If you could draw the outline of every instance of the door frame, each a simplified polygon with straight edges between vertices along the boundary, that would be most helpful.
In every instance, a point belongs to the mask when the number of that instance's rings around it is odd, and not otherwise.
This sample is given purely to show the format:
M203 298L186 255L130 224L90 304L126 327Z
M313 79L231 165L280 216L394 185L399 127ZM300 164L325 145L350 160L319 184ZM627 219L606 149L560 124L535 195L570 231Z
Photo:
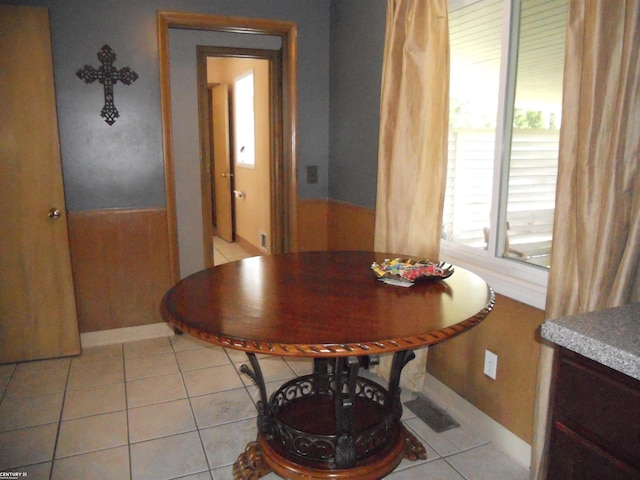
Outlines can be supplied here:
M282 157L283 137L282 117L283 112L282 91L282 56L280 50L273 50L233 47L197 46L199 123L201 144L201 172L203 236L205 267L213 266L213 229L211 223L212 214L211 201L212 184L211 179L211 125L207 76L207 58L212 57L221 58L256 59L269 61L269 124L270 150L269 154L270 170L270 237L272 241L272 253L284 253L282 249L284 237L284 215L279 214L284 210L280 193L277 187L280 179L279 172Z
M171 279L174 284L179 278L179 259L173 149L170 70L169 28L280 36L282 48L282 161L272 174L272 197L275 201L272 207L277 213L274 218L281 218L280 226L272 237L272 253L290 252L297 250L297 49L297 28L294 22L237 17L162 11L158 11L157 16L162 127L168 238Z

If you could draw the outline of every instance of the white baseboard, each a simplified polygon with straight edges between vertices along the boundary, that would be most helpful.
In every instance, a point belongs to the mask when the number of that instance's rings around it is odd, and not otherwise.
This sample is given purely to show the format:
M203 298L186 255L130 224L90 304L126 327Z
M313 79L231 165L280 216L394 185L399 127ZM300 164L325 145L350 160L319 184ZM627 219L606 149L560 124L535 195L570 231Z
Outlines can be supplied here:
M94 332L82 333L80 337L82 348L105 345L116 343L122 343L126 342L174 335L173 329L168 323L162 322L146 325L120 328Z
M503 451L524 467L529 470L531 461L531 446L497 422L427 372L425 378L423 394L448 411L454 418L467 425L471 425L481 433L487 436L496 447Z

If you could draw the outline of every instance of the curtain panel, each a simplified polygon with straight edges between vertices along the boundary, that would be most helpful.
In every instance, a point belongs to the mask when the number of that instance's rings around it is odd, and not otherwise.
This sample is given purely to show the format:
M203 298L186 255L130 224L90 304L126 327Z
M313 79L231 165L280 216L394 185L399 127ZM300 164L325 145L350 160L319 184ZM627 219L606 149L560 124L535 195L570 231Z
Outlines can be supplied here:
M640 0L569 0L563 104L552 255L547 298L546 318L555 318L613 307L640 301L640 57ZM546 479L546 446L548 442L550 394L554 348L543 343L539 362L538 386L532 459L531 479Z
M449 44L447 0L389 0L387 6L386 32L382 78L375 232L374 250L437 260L439 254L446 175L449 98ZM407 366L403 375L405 386L421 392L426 368L426 349L417 350L418 358ZM378 371L383 376L388 376L389 360L384 358Z

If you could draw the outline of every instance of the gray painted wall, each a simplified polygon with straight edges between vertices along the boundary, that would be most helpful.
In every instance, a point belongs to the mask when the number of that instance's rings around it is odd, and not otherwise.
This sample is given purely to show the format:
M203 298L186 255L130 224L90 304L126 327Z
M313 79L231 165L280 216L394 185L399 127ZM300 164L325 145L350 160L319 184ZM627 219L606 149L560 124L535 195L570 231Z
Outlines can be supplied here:
M72 212L114 208L148 208L165 206L164 177L160 107L156 14L160 10L265 18L296 22L298 29L298 165L299 198L326 198L328 194L329 118L329 70L330 0L324 0L158 0L118 0L98 1L76 0L21 0L2 3L47 7L50 12L54 69L67 209ZM109 44L117 55L115 67L129 66L139 74L138 80L130 86L115 85L115 104L121 116L113 126L108 126L99 115L104 102L103 91L98 83L87 85L74 74L85 64L98 67L97 51L105 44ZM318 165L320 175L318 184L306 184L303 176L307 165Z
M386 16L386 0L357 0L341 1L331 2L330 120L329 198L374 209L375 205L377 176L380 92Z
M118 0L100 1L74 0L0 0L0 3L41 6L48 8L50 12L62 159L68 211L83 211L110 208L149 208L165 206L157 42L156 12L162 10L268 18L295 22L298 27L298 190L300 199L330 198L371 208L375 208L379 115L379 99L386 7L386 0L232 0ZM115 65L120 68L128 65L138 73L139 79L130 86L115 85L115 103L121 115L113 126L108 126L99 115L104 99L99 84L86 85L74 73L85 64L98 66L97 51L108 43L117 54ZM319 183L305 184L306 165L318 165Z

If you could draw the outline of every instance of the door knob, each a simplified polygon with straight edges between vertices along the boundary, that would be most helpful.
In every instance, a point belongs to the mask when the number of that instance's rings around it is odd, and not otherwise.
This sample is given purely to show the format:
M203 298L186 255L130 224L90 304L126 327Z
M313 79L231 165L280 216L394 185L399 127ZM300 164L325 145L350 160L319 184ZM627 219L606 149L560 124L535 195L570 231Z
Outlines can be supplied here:
M233 177L233 173L222 173L222 177L225 178L229 177Z
M61 214L60 210L56 208L51 208L48 213L48 217L54 220L60 218Z

